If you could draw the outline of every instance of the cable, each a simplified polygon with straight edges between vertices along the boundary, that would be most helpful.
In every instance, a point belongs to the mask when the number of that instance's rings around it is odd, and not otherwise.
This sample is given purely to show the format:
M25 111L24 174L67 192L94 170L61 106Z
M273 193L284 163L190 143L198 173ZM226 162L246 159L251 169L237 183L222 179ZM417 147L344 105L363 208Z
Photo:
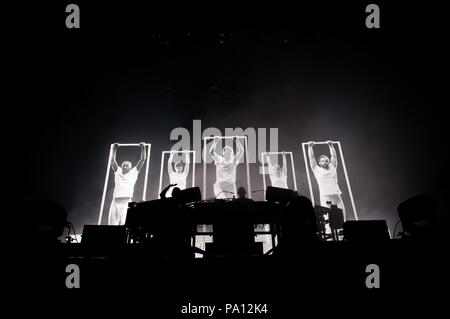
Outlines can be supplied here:
M79 243L77 237L75 229L72 223L67 221L66 226L67 227L69 228L68 236L70 236L70 231L72 228L72 230L76 243Z
M258 192L262 192L266 191L263 189L259 189L261 190L254 190L250 192L252 193Z
M227 193L235 195L235 193L234 192L226 191L222 191L220 192L215 196L216 200L218 196L222 193Z
M395 225L393 235L394 240L397 236L396 235L396 229L398 225L401 221L401 219L399 219Z

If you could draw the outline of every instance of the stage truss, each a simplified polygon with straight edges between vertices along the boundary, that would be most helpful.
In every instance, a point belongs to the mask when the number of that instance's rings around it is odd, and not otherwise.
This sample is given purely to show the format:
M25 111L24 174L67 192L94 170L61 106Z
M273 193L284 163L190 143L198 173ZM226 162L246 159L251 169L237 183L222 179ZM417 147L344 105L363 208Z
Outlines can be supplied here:
M354 215L356 220L358 220L358 217L354 201L350 183L347 171L344 157L340 141L333 141L332 143L337 145L339 150L339 154L342 162L342 165L346 181L350 199ZM315 205L315 201L310 174L310 166L308 162L307 150L308 144L307 142L302 142L302 150L304 158L305 166L306 170L309 189L312 203ZM327 144L327 142L314 142L314 145L320 145Z
M111 167L111 163L113 151L114 142L110 146L109 156L106 168L106 173L101 203L98 220L98 225L101 225L102 218L108 185L109 178ZM145 170L144 183L143 190L142 201L145 201L147 188L148 177L150 157L151 147L151 143L146 143L144 144L147 149L147 157L145 165ZM118 147L139 147L141 143L118 143Z
M192 185L190 186L194 187L195 185L195 167L196 155L196 151L190 150L186 150L182 151L162 151L161 156L161 160L160 177L159 186L158 197L162 190L163 170L165 161L164 160L166 154L175 153L181 153L185 154L186 153L191 154L191 152L193 157L192 166L192 172L191 170L192 178Z
M281 155L284 153L287 155L290 155L291 163L292 177L293 175L294 190L297 191L297 184L295 172L295 168L293 158L293 152L263 152L261 153L262 167L263 182L264 194L264 198L265 196L266 190L265 165L264 156L277 155ZM268 167L269 171L270 167Z
M207 137L203 137L203 141L204 142L203 149L203 199L206 199L206 160L207 152L206 147L208 139L209 140L214 140L214 138L225 139L232 139L236 138L245 140L244 141L244 147L246 167L247 183L247 193L249 198L251 199L251 194L252 194L251 190L250 177L249 167L248 146L248 137L246 136L211 136ZM234 196L237 196L236 192Z

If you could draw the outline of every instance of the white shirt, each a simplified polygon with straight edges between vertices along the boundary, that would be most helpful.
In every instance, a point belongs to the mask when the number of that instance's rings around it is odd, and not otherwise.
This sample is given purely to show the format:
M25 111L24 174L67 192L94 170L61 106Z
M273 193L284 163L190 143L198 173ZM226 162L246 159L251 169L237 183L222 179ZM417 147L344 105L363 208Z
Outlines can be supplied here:
M115 181L114 198L132 198L134 191L134 187L138 177L138 172L136 167L132 168L128 173L124 174L121 167L118 167L114 174L115 174Z
M182 173L171 172L169 175L170 183L173 184L178 184L174 187L177 187L182 190L184 190L186 187L186 177L187 179L186 173L185 175L183 171Z
M236 179L236 169L237 163L233 159L233 161L229 163L225 163L223 159L220 160L215 162L216 168L216 181L217 183L224 182L235 183Z
M328 195L332 195L341 194L341 190L339 188L337 178L337 172L336 167L330 164L327 170L317 165L313 171L317 181L319 188L321 196Z
M275 173L269 175L270 177L271 183L273 187L276 187L288 189L287 180L287 176L282 174L282 175L278 177Z

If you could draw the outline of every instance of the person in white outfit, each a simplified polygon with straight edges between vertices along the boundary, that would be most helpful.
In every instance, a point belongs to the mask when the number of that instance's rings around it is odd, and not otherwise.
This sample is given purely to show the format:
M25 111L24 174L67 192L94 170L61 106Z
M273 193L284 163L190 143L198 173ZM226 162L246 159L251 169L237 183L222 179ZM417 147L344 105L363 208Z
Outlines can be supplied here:
M288 189L287 180L287 166L286 153L282 151L283 168L282 166L281 168L279 164L273 164L271 161L270 156L271 155L267 154L267 160L269 172L269 176L271 181L271 185L274 187L283 188Z
M320 195L320 202L322 207L330 207L332 203L342 210L345 221L346 218L345 209L341 196L342 193L338 185L337 172L337 156L332 141L328 141L326 142L330 149L331 159L329 159L325 154L320 156L317 163L313 150L314 142L308 142L308 152L311 168L318 184Z
M174 162L174 154L178 152L174 151L171 151L170 154L167 165L170 183L176 185L180 190L184 190L186 187L186 183L187 177L189 173L189 166L190 162L189 153L184 153L186 157L185 164L181 161ZM166 197L171 197L172 192L173 188L170 188L167 193Z
M134 187L138 177L139 172L146 160L145 143L140 143L141 153L141 158L133 169L132 163L128 161L124 161L120 167L118 165L116 159L116 155L118 147L117 143L113 145L113 154L111 164L111 168L113 169L115 177L114 176L115 185L113 197L109 212L108 225L124 225L125 223L128 207L128 203L133 200Z
M222 150L222 156L215 152L216 145L219 143L220 139L215 137L209 152L213 159L216 166L216 181L214 185L214 193L217 198L233 198L236 193L236 168L240 161L244 153L244 149L241 143L237 137L233 137L236 143L237 151L236 155L235 155L232 147L226 145Z

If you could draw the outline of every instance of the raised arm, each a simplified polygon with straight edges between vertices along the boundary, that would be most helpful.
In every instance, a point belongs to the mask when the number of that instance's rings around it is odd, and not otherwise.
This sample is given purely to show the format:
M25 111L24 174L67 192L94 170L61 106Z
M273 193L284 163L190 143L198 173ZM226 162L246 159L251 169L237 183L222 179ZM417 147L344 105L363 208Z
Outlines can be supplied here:
M118 147L118 144L116 143L114 144L113 145L113 150L112 148L113 155L112 153L111 167L114 172L116 172L118 168L118 165L116 159L116 155Z
M188 152L184 153L186 158L185 160L185 164L183 172L183 176L186 177L188 176L190 167L190 153L186 153Z
M337 155L333 145L333 142L331 141L327 141L328 146L329 146L331 157L330 162L331 160L331 163L336 169L337 165Z
M314 143L315 142L309 142L308 145L308 153L310 165L311 169L314 171L317 166L317 162L315 158L313 149Z
M239 163L244 154L244 148L240 141L238 137L235 137L237 149L237 152L234 159L235 163Z
M282 174L283 176L287 176L287 166L286 153L284 152L282 152L283 164L282 170Z
M172 150L171 152L170 150L170 154L168 159L167 166L168 174L171 175L173 173L175 173L175 171L173 167L173 161L174 153L176 153Z
M209 151L209 152L211 156L215 162L219 161L221 156L215 152L216 145L218 144L219 140L218 136L217 138L216 136L213 141L212 145Z
M140 143L141 153L141 157L136 166L137 171L141 171L140 170L143 166L146 160L147 154L145 148L145 143L143 142Z

